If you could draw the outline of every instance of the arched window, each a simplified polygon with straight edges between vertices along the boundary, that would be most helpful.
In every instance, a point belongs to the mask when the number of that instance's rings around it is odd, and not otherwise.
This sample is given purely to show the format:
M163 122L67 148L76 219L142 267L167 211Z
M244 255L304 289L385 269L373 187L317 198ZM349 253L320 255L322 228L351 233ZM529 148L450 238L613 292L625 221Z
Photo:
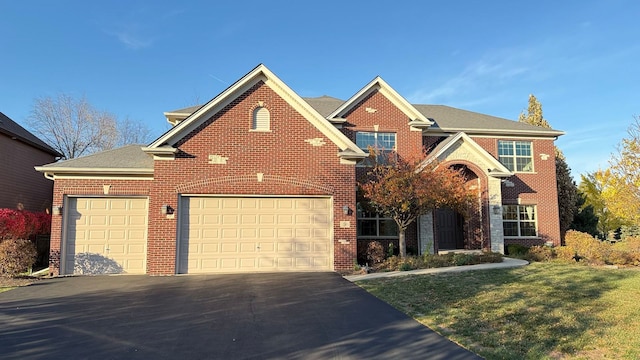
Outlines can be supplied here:
M270 114L268 109L264 107L257 107L253 113L252 130L262 131L266 131L270 130Z

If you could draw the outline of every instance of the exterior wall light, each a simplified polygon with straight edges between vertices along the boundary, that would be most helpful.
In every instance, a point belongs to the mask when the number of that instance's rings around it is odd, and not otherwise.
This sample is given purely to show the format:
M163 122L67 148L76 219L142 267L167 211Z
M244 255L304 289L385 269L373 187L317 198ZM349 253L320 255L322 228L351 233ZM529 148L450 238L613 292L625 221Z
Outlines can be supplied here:
M161 208L161 214L166 215L170 215L174 213L174 209L169 205L162 205Z
M344 205L342 209L344 214L345 215L349 215L350 213L350 207L349 209L348 205Z
M52 215L61 215L62 213L62 206L55 206L55 204L52 208Z
M494 205L493 208L493 213L496 215L500 215L501 211L501 206L497 205Z

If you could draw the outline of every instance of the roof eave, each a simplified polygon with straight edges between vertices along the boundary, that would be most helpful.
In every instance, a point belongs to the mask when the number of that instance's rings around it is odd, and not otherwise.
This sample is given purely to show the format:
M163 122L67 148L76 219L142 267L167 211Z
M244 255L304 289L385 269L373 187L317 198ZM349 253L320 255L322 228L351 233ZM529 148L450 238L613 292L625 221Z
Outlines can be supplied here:
M63 174L67 174L71 173L76 174L97 174L120 175L143 175L154 174L154 168L73 168L46 166L38 166L33 168L37 171L42 173Z
M550 131L542 131L520 130L496 129L480 129L458 128L452 128L432 127L428 130L439 130L445 133L455 133L464 132L469 135L481 134L484 135L502 135L500 136L509 135L525 136L548 137L558 137L566 134L565 132L556 130Z

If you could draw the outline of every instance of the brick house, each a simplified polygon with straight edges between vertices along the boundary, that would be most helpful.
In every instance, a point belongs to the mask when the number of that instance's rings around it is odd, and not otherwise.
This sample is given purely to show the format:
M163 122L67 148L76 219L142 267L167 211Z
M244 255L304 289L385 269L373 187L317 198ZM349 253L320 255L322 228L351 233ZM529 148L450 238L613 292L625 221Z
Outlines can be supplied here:
M53 183L34 170L34 166L51 163L62 155L4 114L0 112L0 167L2 171L0 178L0 208L22 209L32 211L43 211L50 208L52 200Z
M173 127L148 146L134 145L36 168L54 180L54 206L59 214L52 218L51 269L53 274L114 272L160 274L259 271L326 271L352 269L359 252L369 241L397 242L397 234L391 220L363 211L356 198L356 175L366 171L366 150L370 144L404 155L420 152L423 146L444 165L464 169L470 186L478 191L479 201L475 214L465 217L445 209L423 216L407 234L408 249L414 253L434 252L446 249L485 249L502 252L506 243L531 244L560 241L553 141L561 132L443 106L411 105L378 76L346 101L330 97L302 98L263 65L259 65L205 105L164 113Z

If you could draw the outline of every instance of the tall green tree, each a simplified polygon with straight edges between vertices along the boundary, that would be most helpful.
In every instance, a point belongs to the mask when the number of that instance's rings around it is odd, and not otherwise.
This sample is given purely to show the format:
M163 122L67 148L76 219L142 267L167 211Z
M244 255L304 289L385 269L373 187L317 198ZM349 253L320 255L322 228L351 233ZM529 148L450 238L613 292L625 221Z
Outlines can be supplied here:
M598 222L599 220L595 213L594 209L592 205L586 205L586 196L582 192L578 191L578 199L576 204L577 210L573 220L570 226L570 229L590 234L594 237L598 238L602 238L602 234L599 233L598 228Z
M571 175L571 170L567 163L564 155L558 147L555 148L556 182L557 186L559 215L559 222L562 241L567 230L570 228L577 210L578 193L576 184ZM549 122L544 118L541 104L532 93L529 97L528 107L526 114L523 110L519 116L519 122L521 122L536 126L547 128L551 128Z

